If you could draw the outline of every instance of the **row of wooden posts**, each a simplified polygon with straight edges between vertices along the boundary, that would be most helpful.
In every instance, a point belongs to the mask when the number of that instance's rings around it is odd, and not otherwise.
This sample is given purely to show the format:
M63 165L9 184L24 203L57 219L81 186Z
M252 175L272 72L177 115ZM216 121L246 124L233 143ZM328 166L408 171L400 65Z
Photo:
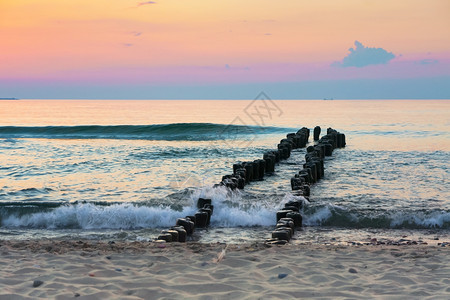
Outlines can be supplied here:
M263 158L252 161L240 162L233 164L233 173L222 177L222 181L215 186L224 186L231 190L242 189L251 182L263 180L265 175L274 173L276 164L281 161L289 158L293 149L306 147L310 134L310 129L303 127L295 133L290 133L277 145L277 149L268 151L263 154ZM314 129L314 140L319 142L314 146L309 146L305 157L306 161L302 170L291 179L291 186L294 194L309 197L311 185L324 176L323 158L330 155L334 149L345 146L345 135L329 128L326 135L319 139L321 129L317 125ZM161 232L157 240L169 242L185 242L188 236L192 235L195 228L203 228L209 226L214 209L211 199L199 198L197 202L198 210L195 215L177 219L175 226ZM291 201L285 204L285 209L277 212L277 225L272 235L272 239L268 240L269 243L283 243L289 241L293 234L295 227L302 226L302 217L299 211L302 207L302 203L298 201Z
M326 135L319 139L321 128L317 125L314 129L314 141L318 142L313 146L308 146L303 167L300 171L291 178L291 188L294 196L299 196L310 197L310 186L324 177L324 157L331 156L334 149L344 147L346 143L344 134L338 132L332 128L328 128ZM276 216L277 223L274 231L272 231L271 238L265 241L269 244L283 244L288 242L294 234L296 228L302 227L302 216L300 212L304 203L300 200L292 200L287 202L282 210L277 211Z

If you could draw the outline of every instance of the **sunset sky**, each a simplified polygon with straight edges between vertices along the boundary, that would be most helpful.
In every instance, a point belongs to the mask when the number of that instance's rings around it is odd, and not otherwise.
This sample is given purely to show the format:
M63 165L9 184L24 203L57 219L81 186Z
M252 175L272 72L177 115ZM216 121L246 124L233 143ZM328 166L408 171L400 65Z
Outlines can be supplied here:
M320 99L326 97L341 99L406 98L450 98L450 0L407 0L403 1L365 0L322 0L318 1L290 0L269 1L265 0L228 1L204 0L158 0L152 1L110 0L0 0L0 97L37 98L148 99L251 99L263 90L274 99Z

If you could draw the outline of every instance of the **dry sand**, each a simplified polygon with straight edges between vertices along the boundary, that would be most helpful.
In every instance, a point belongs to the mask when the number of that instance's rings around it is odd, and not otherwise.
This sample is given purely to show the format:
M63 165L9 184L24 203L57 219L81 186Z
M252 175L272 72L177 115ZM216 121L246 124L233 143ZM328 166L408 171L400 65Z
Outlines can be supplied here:
M116 243L101 242L35 241L0 241L0 299L34 299L39 298L74 299L189 299L275 299L311 298L332 299L340 298L351 299L371 298L386 299L427 299L450 299L450 247L442 247L425 245L397 246L284 245L268 247L263 244L237 245L186 243L161 244L144 242Z

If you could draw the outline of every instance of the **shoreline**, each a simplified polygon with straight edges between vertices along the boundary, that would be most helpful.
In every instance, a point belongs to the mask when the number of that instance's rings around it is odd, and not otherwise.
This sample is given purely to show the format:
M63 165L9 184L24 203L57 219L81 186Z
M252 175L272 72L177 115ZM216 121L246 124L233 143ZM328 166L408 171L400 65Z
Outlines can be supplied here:
M379 239L375 238L370 241L339 241L341 240L315 242L313 241L305 241L294 238L289 242L285 244L270 244L263 240L235 243L237 242L207 242L191 240L182 243L178 242L166 242L162 240L145 240L139 241L117 240L73 239L59 239L45 238L43 239L12 240L6 239L0 239L0 254L2 255L7 252L12 251L28 251L32 253L67 254L79 251L91 252L95 251L105 253L142 252L152 251L156 249L187 249L196 248L207 249L219 246L227 247L227 251L234 249L238 250L250 248L260 250L272 248L281 249L280 252L285 247L295 247L300 249L304 248L309 249L345 248L378 249L396 249L411 248L450 249L450 241L432 240L419 241L407 239L393 240Z
M450 294L450 246L420 245L395 246L391 245L342 245L292 244L267 246L263 243L230 244L218 243L179 243L43 240L16 241L0 240L0 299L56 298L63 299L76 297L82 299L152 299L156 298L187 299L257 299L306 297L311 298L384 298L388 297L437 298L448 298Z
M411 229L405 228L399 229L359 228L350 228L323 226L305 226L297 229L291 241L294 244L340 245L383 244L388 245L417 244L425 244L437 246L441 243L450 243L450 232L447 228L419 229ZM97 241L131 242L135 241L144 242L154 241L162 228L147 228L132 230L84 230L80 229L60 230L26 229L5 229L0 236L0 241L20 242L27 241L76 241L80 240L92 242ZM206 229L197 229L187 241L207 244L212 243L241 244L252 243L262 243L270 237L271 226L237 227L220 227L212 226Z

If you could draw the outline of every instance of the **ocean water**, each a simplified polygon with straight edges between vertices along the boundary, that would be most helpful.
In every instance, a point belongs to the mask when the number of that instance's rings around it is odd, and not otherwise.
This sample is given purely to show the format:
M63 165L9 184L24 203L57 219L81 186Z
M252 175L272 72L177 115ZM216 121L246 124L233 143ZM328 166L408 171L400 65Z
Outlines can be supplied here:
M311 129L318 125L325 131L328 126L346 134L347 147L335 150L325 161L325 178L311 188L311 195L302 212L305 228L296 235L296 242L318 242L363 240L373 236L390 238L407 237L429 240L450 238L450 100L275 101L260 99L253 101L202 101L36 100L0 101L0 239L67 238L146 240L154 238L161 229L174 225L176 219L195 213L197 197L211 197L215 207L210 228L196 231L193 239L206 242L243 242L260 241L268 238L275 224L275 212L294 196L290 192L290 178L303 167L305 149L295 149L289 159L277 165L276 172L235 192L213 187L224 175L232 173L232 163L262 158L263 151L274 149L281 139L304 126Z

